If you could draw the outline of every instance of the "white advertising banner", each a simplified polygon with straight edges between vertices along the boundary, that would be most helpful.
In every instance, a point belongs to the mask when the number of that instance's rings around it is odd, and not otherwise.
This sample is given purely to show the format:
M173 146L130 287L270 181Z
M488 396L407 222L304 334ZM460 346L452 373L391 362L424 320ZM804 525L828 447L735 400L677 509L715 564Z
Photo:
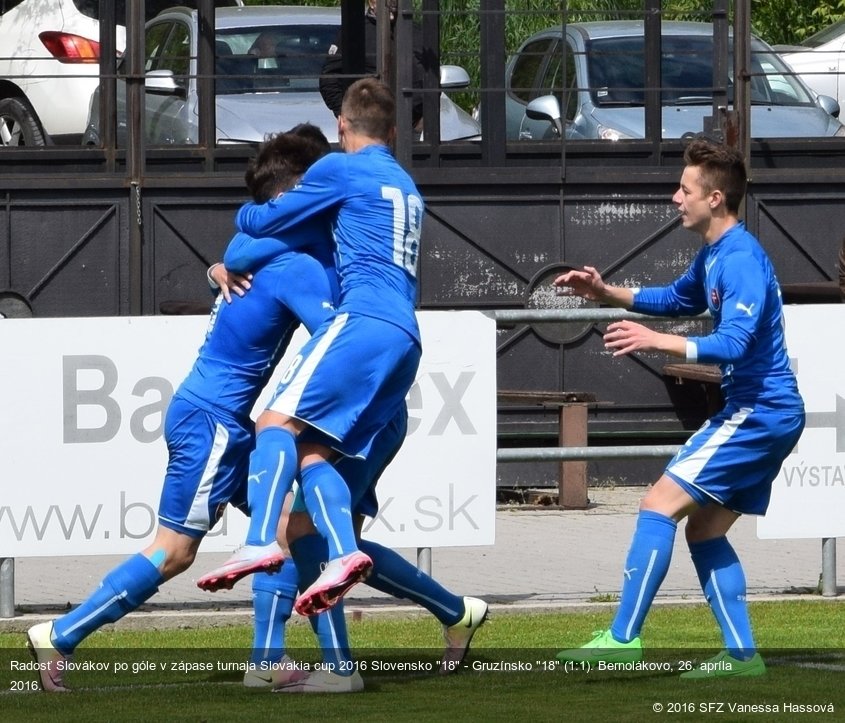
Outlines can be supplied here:
M164 414L171 396L191 367L205 332L206 316L22 319L0 320L0 475L0 557L106 554L127 554L137 551L152 540L167 456L163 435ZM496 455L496 322L478 312L421 312L419 316L424 350L418 377L408 396L409 432L403 447L378 484L380 512L365 528L364 536L392 547L428 547L494 544L495 531ZM202 551L230 551L243 542L248 520L239 512L231 507L203 543ZM301 331L277 371L278 376L307 336ZM257 414L275 384L273 380L258 402Z
M760 538L831 538L845 536L845 365L845 348L840 334L845 328L845 305L792 305L785 307L787 346L797 374L799 387L805 403L806 426L798 445L785 462L773 485L771 502L766 516L758 518L757 531Z

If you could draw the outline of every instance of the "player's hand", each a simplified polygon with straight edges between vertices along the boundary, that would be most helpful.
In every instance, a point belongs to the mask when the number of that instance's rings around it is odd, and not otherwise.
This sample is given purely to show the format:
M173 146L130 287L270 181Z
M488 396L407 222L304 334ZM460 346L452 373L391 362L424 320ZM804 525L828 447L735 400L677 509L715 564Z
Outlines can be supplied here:
M219 287L224 298L227 303L231 303L233 291L238 296L243 297L247 291L251 288L251 281L253 277L252 273L242 274L228 271L223 264L219 263L212 266L209 270L209 276Z
M614 357L628 354L634 351L651 350L658 348L658 339L661 335L653 330L633 321L626 320L613 323L609 325L604 335L605 348L612 351Z
M582 271L574 269L561 274L552 281L559 295L566 296L578 296L593 301L602 301L605 296L605 285L600 274L594 267L584 266Z

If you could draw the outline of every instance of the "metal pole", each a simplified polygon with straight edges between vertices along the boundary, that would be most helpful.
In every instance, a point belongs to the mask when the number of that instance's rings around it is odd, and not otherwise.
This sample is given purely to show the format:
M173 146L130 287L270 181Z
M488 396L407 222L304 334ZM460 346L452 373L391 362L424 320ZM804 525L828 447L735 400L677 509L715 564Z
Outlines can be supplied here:
M383 49L384 63L384 81L393 90L396 104L396 136L395 155L398 162L407 168L411 168L412 160L413 130L412 122L414 97L412 93L402 92L413 87L413 64L412 53L406 51L414 45L413 8L408 0L399 0L397 16L391 32L390 14L386 2L379 3L379 17L377 24L381 34L382 27L387 27L386 45ZM402 54L400 48L406 50Z
M711 129L704 128L724 142L729 134L729 127L732 123L728 108L728 69L727 65L729 50L729 33L728 4L727 0L715 0L713 14L713 74L712 125Z
M141 315L144 311L143 274L144 240L142 192L146 168L145 99L145 2L141 0L131 0L127 4L127 32L126 63L127 70L126 83L127 125L126 175L130 186L129 211L129 246L128 250L129 294L129 315Z
M214 150L216 143L216 77L215 72L216 44L216 32L215 3L211 0L200 0L197 4L199 31L197 67L197 83L199 95L198 106L198 146L203 150L205 172L214 172ZM186 77L185 84L189 83Z
M11 618L15 616L14 592L14 558L0 558L0 618Z
M432 563L431 548L417 548L417 568L422 572L430 576L432 568Z
M576 309L524 309L494 310L487 313L495 319L497 323L577 322L582 321L612 321L624 319L659 321L672 321L686 319L706 319L710 318L709 312L697 316L657 317L636 313L620 308L578 308Z
M834 597L838 596L838 592L836 574L836 538L822 538L822 596L827 597Z
M496 455L497 462L549 461L566 460L589 460L627 458L673 457L681 447L680 445L629 445L625 446L589 447L566 447L514 448L498 449Z

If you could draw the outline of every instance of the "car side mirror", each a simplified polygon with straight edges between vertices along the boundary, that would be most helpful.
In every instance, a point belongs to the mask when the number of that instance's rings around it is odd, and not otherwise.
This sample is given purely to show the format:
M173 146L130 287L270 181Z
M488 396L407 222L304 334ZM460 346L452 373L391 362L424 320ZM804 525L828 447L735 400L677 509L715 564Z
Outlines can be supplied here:
M454 65L440 65L440 88L464 88L469 86L470 80L468 73L463 67Z
M563 128L561 114L560 104L556 96L552 95L547 95L536 98L527 104L526 111L526 116L532 120L545 120L553 124L558 137L563 137Z
M162 95L170 95L185 96L185 89L176 82L174 76L173 71L162 69L149 71L145 76L145 90L150 93Z
M833 97L826 95L819 95L817 98L817 104L826 112L834 118L838 118L840 114L840 105Z

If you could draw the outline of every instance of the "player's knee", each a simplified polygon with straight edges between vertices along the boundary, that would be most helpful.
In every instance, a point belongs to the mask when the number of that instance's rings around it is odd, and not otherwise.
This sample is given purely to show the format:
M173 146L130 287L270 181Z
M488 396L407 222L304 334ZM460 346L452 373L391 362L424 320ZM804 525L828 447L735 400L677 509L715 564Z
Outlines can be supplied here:
M185 572L194 562L196 555L196 551L192 549L181 549L168 561L166 577L171 577Z
M687 520L685 527L685 538L688 545L704 542L718 535L711 528L707 521L700 517L692 514Z

